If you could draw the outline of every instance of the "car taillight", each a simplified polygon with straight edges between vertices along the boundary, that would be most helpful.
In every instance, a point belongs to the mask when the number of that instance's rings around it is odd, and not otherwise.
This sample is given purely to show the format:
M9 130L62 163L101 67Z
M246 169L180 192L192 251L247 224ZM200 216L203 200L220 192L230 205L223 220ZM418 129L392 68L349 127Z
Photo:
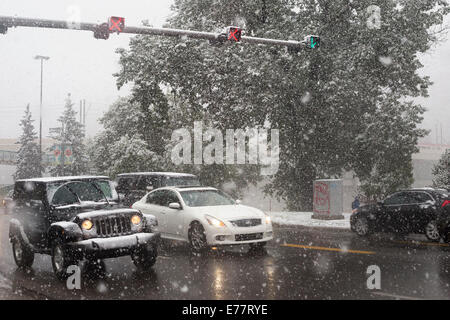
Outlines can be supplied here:
M448 205L450 205L450 200L445 200L442 205L441 207L443 208L444 207Z

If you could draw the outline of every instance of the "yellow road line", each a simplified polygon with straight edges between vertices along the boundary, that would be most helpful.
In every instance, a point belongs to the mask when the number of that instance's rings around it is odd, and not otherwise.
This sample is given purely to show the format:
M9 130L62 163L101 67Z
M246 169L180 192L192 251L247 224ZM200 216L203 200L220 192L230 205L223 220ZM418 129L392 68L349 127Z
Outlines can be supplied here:
M450 245L448 244L443 243L425 242L417 241L411 240L413 241L394 241L395 243L404 244L411 244L420 245L437 246L446 247L450 247Z
M349 250L338 248L321 247L317 246L295 245L297 244L284 244L280 246L308 249L317 250L330 251L348 253L367 254L372 255L370 254L374 254L377 252L369 251L353 250Z

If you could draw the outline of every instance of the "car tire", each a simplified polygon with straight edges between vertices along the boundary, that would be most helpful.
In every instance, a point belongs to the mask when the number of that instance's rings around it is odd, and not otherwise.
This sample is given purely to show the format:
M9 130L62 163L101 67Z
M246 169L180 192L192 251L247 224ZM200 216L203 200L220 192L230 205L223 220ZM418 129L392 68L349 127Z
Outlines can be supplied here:
M436 220L430 220L425 227L425 234L428 240L435 242L439 242L440 238L440 235L438 229Z
M200 253L205 252L208 247L207 242L205 230L203 226L198 222L193 222L190 227L189 230L188 234L190 247L192 252L195 253Z
M134 251L131 255L133 262L138 269L138 270L142 271L146 271L152 267L156 262L158 254L157 246L156 245L152 245L149 249L149 247L141 247Z
M445 243L450 244L450 230L446 230L442 235L442 238Z
M20 240L16 238L15 237L12 241L12 245L13 255L16 265L20 268L29 268L33 265L34 259L34 252L30 249Z
M354 226L354 232L359 236L364 237L369 235L370 233L370 229L369 224L367 218L363 217L360 217L356 219Z
M67 250L63 241L59 239L57 239L52 242L51 258L53 270L58 279L62 281L67 279L70 276L67 272L68 267L72 265L78 265L78 261L73 257L71 257Z

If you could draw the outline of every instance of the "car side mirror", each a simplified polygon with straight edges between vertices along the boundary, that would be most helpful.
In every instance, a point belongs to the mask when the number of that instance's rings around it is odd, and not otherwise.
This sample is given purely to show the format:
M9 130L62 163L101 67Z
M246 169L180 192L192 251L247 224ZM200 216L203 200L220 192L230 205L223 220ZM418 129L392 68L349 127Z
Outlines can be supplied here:
M235 203L239 205L240 203L241 205L242 201L238 199L234 201L236 202Z
M169 206L169 208L177 210L180 210L181 209L181 205L179 203L173 202L175 203L170 203Z

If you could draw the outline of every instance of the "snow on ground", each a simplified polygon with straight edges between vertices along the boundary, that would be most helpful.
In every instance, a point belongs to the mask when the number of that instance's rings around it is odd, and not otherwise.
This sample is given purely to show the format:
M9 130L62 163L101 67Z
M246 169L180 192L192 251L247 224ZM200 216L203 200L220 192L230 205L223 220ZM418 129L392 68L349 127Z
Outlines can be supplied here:
M350 213L344 213L344 219L340 220L324 220L312 219L312 212L270 212L269 214L271 217L273 223L281 225L292 225L299 226L316 227L335 228L346 229L350 229Z

